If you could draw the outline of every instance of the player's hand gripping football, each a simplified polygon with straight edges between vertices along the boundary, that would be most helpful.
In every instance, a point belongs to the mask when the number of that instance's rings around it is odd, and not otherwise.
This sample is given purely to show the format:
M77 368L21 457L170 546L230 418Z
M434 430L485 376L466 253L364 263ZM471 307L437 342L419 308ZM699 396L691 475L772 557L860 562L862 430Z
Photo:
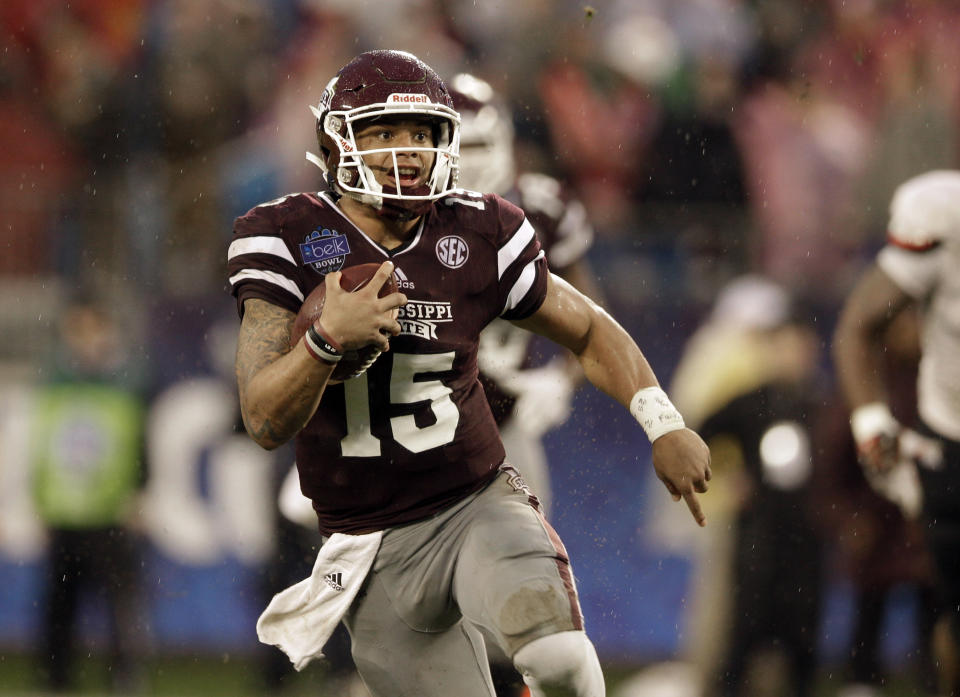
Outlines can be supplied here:
M353 350L373 345L384 351L389 350L389 337L399 335L401 328L397 320L398 308L406 304L407 298L403 293L397 292L378 298L379 290L393 273L394 265L388 261L382 264L368 284L356 291L350 292L342 288L340 282L340 272L330 272L325 279L325 300L322 312L318 321L326 332L346 350Z
M657 476L664 484L675 501L684 500L698 525L705 526L706 518L701 508L697 493L705 493L708 489L708 482L712 476L710 465L710 454L709 449L700 437L692 430L684 428L663 434L653 442L653 463Z

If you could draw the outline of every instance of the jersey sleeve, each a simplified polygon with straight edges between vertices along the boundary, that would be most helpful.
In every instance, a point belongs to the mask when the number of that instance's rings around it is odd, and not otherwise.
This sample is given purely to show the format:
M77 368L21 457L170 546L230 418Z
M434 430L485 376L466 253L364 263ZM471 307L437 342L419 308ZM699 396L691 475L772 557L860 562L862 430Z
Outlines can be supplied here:
M299 271L292 252L281 234L283 227L284 199L256 207L234 221L234 236L228 250L228 273L231 292L237 300L238 311L242 317L244 302L249 299L261 299L294 312L298 312L305 296L299 282Z
M540 173L525 173L517 179L517 188L520 198L520 205L536 229L551 268L558 273L578 262L588 251L594 241L594 231L582 202L570 195L570 191L554 178Z
M500 316L509 320L522 319L531 315L541 306L546 296L548 269L545 256L533 227L520 208L495 195L498 206L499 226L497 244L497 267L499 300L501 304Z

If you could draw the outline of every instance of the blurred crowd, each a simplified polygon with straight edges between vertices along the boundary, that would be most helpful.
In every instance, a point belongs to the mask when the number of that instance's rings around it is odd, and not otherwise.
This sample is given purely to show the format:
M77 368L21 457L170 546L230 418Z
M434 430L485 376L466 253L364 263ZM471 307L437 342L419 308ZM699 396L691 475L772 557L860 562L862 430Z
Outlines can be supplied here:
M10 282L31 278L101 290L136 306L162 296L206 298L222 288L223 247L234 215L267 196L315 187L319 178L302 154L315 145L309 111L330 74L358 51L384 46L412 50L447 76L463 69L489 81L513 107L523 166L567 178L579 192L602 236L627 240L642 254L664 253L683 262L676 291L704 300L737 271L760 271L829 305L847 286L864 248L877 244L891 188L911 174L957 162L960 8L944 0L740 0L565 2L480 3L456 0L407 0L385 3L332 0L79 0L71 2L9 0L0 11L5 50L0 58L2 245L0 275Z
M672 395L693 426L707 425L710 436L731 435L735 397L774 403L811 433L814 467L770 484L741 438L735 453L714 450L718 466L711 554L731 560L719 588L738 588L741 595L716 603L717 588L694 591L702 636L684 648L691 660L727 677L717 694L736 694L747 650L760 640L741 605L756 606L736 577L757 573L758 565L737 543L756 539L775 514L751 504L765 485L780 492L763 496L797 513L774 546L791 557L766 561L770 579L780 578L801 555L810 560L802 610L813 621L822 607L821 564L857 585L858 633L851 641L850 681L867 684L878 680L878 617L892 587L908 582L923 600L929 575L916 531L896 507L875 497L862 479L838 403L826 348L842 299L884 238L890 196L898 183L922 171L960 166L960 3L947 0L514 0L74 0L5 0L0 6L0 343L0 385L52 377L50 346L62 346L60 313L78 297L92 299L116 321L135 367L138 398L148 405L171 381L193 373L229 374L201 345L217 343L218 321L234 317L224 269L233 218L265 199L319 187L322 177L303 154L317 147L309 108L335 71L360 51L377 48L409 49L445 76L467 71L489 82L512 110L519 169L547 173L565 182L585 205L596 234L595 279L619 317L652 311L674 319L667 345L654 322L632 322L639 345L656 356L681 356ZM791 651L796 685L810 681L815 625L778 639ZM710 655L709 632L726 626L744 655ZM908 345L891 369L913 375L916 353ZM237 422L232 401L221 418L227 431ZM731 291L741 292L730 315L720 301ZM738 285L748 275L769 285ZM928 634L920 602L920 636ZM764 607L763 623L780 610ZM894 539L898 553L879 548Z

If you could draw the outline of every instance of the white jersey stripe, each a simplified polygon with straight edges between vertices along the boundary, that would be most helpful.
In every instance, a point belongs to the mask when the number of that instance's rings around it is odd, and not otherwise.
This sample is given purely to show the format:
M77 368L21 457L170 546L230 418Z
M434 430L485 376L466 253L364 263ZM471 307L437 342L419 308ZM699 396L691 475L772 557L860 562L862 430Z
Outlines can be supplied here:
M507 269L521 254L524 250L535 237L535 231L532 225L525 219L523 223L510 239L498 252L498 278L501 279Z
M237 239L230 244L228 251L228 261L240 255L251 254L267 254L279 257L295 265L297 265L283 240L277 237L267 236L256 236Z
M244 280L255 280L264 281L280 287L287 291L296 297L299 301L303 302L304 296L302 292L296 284L290 279L278 273L264 270L246 269L234 275L229 278L229 282L233 286Z
M509 293L504 307L501 312L501 315L517 306L527 294L533 285L536 278L536 265L539 260L544 258L545 255L542 249L538 255L525 266Z

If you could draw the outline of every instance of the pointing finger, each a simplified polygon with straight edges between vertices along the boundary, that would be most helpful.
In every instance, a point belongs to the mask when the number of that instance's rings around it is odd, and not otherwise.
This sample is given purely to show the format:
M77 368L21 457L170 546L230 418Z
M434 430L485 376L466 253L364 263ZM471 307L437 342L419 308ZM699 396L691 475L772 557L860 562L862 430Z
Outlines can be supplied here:
M697 495L693 492L684 493L684 498L690 511L697 523L701 527L705 527L706 523L706 517L702 511Z

